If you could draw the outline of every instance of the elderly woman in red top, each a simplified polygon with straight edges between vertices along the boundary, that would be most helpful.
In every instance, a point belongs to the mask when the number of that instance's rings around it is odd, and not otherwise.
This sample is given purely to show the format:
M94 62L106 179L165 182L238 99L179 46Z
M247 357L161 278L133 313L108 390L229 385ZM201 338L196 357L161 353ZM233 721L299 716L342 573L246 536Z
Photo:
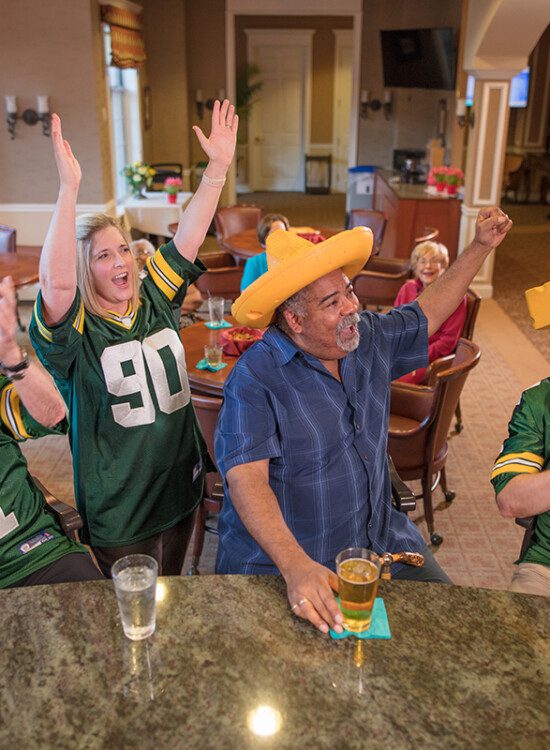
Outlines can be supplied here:
M414 248L411 257L411 264L415 278L406 281L399 291L394 303L395 307L411 302L417 298L422 291L444 273L449 264L449 256L447 248L441 243L427 241L419 244ZM467 305L465 296L455 311L429 339L429 347L428 354L430 363L436 359L454 352L465 322ZM418 384L424 384L427 371L424 367L401 377L400 381Z

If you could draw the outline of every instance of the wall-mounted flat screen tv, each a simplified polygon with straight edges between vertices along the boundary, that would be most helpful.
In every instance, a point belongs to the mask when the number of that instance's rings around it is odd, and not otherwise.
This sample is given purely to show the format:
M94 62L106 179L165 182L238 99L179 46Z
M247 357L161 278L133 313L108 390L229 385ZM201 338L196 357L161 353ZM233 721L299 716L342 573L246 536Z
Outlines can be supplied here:
M449 27L442 28L382 30L381 35L384 81L385 87L421 88L453 90L455 86L456 62L456 54L453 38L453 29Z
M527 67L512 78L510 84L509 106L512 108L523 108L527 106L528 101L530 68ZM472 106L473 100L475 81L474 77L469 75L467 80L466 97L466 106Z

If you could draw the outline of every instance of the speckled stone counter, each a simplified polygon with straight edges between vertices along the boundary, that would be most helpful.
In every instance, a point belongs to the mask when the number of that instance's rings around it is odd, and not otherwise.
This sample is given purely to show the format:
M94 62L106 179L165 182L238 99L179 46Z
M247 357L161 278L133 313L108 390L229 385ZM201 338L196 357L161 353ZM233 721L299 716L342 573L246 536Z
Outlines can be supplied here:
M158 606L157 633L147 641L133 643L123 637L112 585L109 581L0 591L0 623L2 642L0 661L0 748L146 748L165 749L270 748L343 750L376 746L392 748L543 748L550 742L550 599L467 588L395 582L381 584L393 636L389 641L363 641L363 666L359 666L356 638L333 641L290 614L282 580L272 577L204 576L161 579L166 594ZM278 731L267 737L253 733L258 730L250 716L265 717Z

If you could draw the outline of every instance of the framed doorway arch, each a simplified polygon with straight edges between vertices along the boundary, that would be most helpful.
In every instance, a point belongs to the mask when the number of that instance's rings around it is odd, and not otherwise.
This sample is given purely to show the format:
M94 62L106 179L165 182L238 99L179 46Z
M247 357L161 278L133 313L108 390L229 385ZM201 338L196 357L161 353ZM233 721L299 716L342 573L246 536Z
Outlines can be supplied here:
M261 16L279 16L283 17L298 16L350 16L353 20L353 37L352 82L348 163L351 167L356 164L358 144L358 123L359 115L358 104L359 96L363 6L362 0L340 0L336 8L333 0L318 0L313 4L307 0L226 0L225 22L226 42L226 88L229 100L236 101L236 57L235 34L235 17L248 15ZM228 175L228 198L230 203L236 202L236 169L234 161Z

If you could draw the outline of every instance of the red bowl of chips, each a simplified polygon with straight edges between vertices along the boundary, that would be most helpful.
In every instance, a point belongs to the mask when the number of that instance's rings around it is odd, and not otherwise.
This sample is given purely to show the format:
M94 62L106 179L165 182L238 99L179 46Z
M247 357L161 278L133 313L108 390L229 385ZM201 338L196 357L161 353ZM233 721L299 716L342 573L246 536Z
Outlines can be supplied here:
M242 327L235 327L223 330L220 335L223 351L226 355L233 356L239 356L254 343L262 338L264 330L244 326Z

